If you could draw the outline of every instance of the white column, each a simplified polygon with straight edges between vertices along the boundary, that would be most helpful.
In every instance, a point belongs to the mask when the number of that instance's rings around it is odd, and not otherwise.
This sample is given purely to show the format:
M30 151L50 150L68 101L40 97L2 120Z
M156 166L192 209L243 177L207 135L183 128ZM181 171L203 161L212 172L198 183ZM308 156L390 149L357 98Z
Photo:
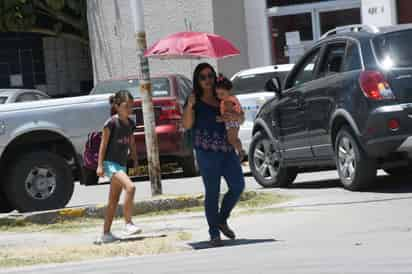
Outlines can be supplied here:
M380 27L381 26L395 25L398 22L396 0L362 0L362 20L363 24L368 24Z
M267 14L266 0L244 0L246 28L247 33L248 49L249 63L251 67L263 66L272 64L271 52L271 48L270 31Z

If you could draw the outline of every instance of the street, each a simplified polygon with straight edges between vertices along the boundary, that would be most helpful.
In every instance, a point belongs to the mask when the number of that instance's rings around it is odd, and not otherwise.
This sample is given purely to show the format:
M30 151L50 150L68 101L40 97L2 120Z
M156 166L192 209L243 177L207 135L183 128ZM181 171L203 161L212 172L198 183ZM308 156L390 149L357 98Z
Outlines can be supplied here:
M291 189L273 189L268 191L296 196L296 198L279 206L288 210L284 212L261 211L245 216L235 216L230 223L237 231L239 240L227 242L228 246L216 249L204 249L207 238L206 227L202 214L165 220L165 225L189 230L194 237L186 244L197 250L173 254L109 259L79 263L74 263L18 269L11 273L194 273L355 273L412 273L412 263L410 255L412 241L412 186L407 179L397 179L381 175L377 180L377 186L367 192L351 192L341 189L334 172L303 174ZM201 183L199 177L190 179L171 179L164 182L167 194L201 191ZM140 182L136 184L142 198L148 194L146 188L150 189L146 182ZM73 203L89 203L89 199L81 199L77 191ZM97 192L91 192L82 197L93 197L93 202L100 202ZM251 177L247 177L248 189L258 188ZM99 191L104 202L103 189Z

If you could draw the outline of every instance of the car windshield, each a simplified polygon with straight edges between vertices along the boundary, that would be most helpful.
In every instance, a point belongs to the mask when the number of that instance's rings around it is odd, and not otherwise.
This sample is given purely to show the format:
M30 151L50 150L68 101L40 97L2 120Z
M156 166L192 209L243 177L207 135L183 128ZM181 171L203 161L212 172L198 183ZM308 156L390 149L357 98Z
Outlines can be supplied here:
M128 90L132 94L134 98L139 98L141 97L139 85L139 80L134 79L130 80L114 80L99 82L91 92L91 94L103 94L114 93L120 90ZM168 78L151 78L152 86L152 97L165 97L170 96L170 86Z
M273 72L257 74L244 75L236 77L233 81L233 94L235 95L252 93L259 92L263 91L265 89L265 85L269 80L274 78L278 76L281 83L282 83L288 72L284 71L285 72Z
M7 102L7 97L0 97L0 104L5 104L6 100Z
M406 31L402 31L391 33L386 34L377 37L373 40L376 54L379 61L384 67L388 68L397 67L399 68L412 67L412 52L410 46L412 39L412 30L408 30Z

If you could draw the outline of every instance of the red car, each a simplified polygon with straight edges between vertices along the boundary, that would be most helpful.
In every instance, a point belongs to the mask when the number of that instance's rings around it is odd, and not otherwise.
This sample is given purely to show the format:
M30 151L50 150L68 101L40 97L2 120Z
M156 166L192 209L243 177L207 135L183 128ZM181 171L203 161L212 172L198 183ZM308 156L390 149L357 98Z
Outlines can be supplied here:
M156 132L158 137L160 160L162 164L176 162L182 167L185 176L195 176L198 172L193 150L184 146L184 129L182 123L182 110L187 97L192 93L192 82L183 75L175 74L151 76L152 86L153 102L156 120ZM112 93L119 90L127 90L131 92L135 99L135 117L137 126L134 134L136 139L137 149L139 160L146 160L146 149L141 102L138 77L134 76L130 76L122 79L114 79L100 82L92 89L91 94L97 94Z

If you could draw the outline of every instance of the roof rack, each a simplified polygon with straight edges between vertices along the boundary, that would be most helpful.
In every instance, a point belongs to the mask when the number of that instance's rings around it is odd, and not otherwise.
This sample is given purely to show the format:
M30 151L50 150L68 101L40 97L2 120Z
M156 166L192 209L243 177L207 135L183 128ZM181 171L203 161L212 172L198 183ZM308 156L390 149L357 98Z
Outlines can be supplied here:
M347 32L354 32L365 31L371 33L377 33L380 31L379 30L376 26L361 24L354 24L356 25L351 25L338 27L329 31L322 35L320 39L323 39L329 36L340 33Z

